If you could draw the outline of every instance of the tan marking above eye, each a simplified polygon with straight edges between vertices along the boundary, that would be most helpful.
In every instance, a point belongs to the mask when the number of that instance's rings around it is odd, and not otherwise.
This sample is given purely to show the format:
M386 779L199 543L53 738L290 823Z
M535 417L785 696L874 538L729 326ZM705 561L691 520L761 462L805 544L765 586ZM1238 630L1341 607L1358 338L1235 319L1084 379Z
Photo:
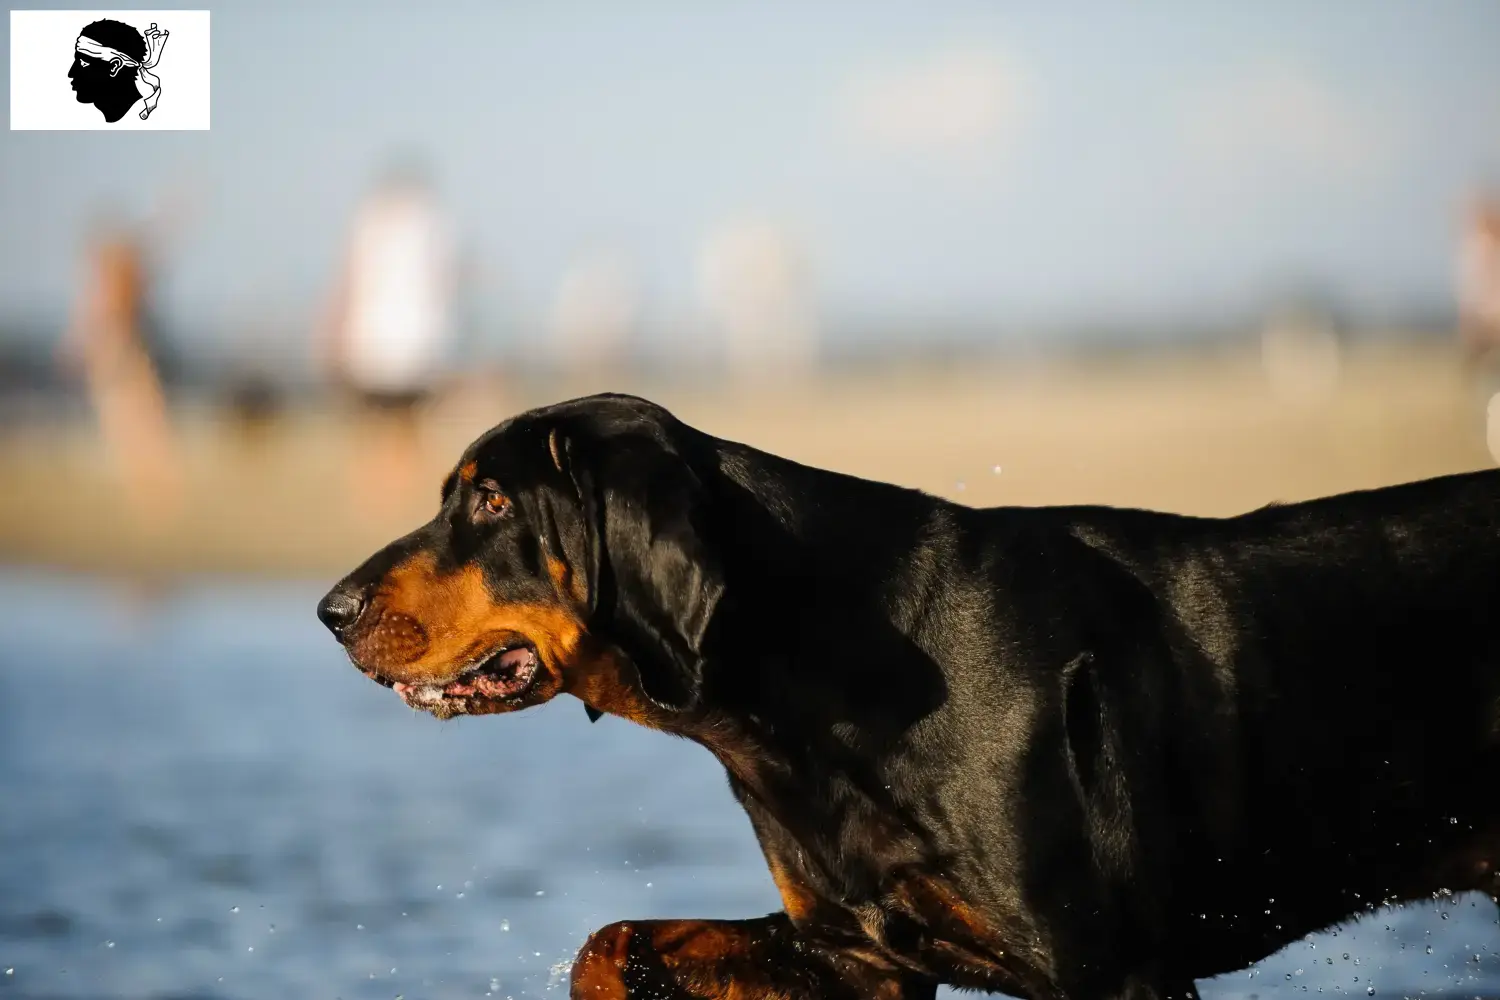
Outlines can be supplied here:
M465 482L472 482L477 470L477 461L471 460L463 465L459 471L461 479Z

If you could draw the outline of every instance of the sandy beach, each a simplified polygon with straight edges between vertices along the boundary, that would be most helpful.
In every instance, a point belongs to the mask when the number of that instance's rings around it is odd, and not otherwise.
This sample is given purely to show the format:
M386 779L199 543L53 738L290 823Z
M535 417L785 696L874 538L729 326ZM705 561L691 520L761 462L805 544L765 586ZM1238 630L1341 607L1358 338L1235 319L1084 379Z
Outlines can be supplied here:
M383 543L432 516L440 480L468 440L494 423L527 407L604 388L638 391L662 402L694 426L808 463L911 486L973 505L1105 503L1223 516L1263 505L1489 466L1484 394L1447 349L1377 345L1344 354L1337 381L1290 387L1269 378L1259 353L1016 364L985 363L951 369L831 376L793 384L747 386L642 385L627 379L543 385L470 385L448 395L428 411L421 427L423 468L399 491L360 477L372 428L337 407L292 409L253 435L211 408L179 408L173 415L182 450L185 487L176 508L153 520L137 518L121 503L117 471L89 421L33 426L0 437L0 562L135 576L236 573L321 577L342 573Z

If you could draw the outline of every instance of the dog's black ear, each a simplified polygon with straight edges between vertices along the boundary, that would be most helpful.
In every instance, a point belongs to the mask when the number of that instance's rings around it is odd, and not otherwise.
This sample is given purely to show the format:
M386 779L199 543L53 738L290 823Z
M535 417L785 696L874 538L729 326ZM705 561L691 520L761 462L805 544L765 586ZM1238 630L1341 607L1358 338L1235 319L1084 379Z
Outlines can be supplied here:
M606 437L581 454L573 448L571 473L583 497L595 548L593 563L597 568L597 595L591 603L599 624L634 663L644 695L659 706L680 712L697 705L703 684L704 639L724 591L724 575L705 534L709 500L705 486L689 462L668 443L649 432Z

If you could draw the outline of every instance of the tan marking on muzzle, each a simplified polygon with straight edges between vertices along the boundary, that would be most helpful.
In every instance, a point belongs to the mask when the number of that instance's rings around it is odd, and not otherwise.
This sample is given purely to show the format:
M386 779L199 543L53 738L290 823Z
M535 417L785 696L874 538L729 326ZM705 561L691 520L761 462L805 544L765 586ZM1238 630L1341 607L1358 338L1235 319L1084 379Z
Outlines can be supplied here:
M391 569L376 590L366 617L369 623L350 643L350 652L358 665L389 680L413 684L445 684L481 657L518 638L536 647L543 671L564 671L592 655L593 647L578 616L563 604L515 603L496 602L488 589L481 568L468 564L449 574L438 574L434 558L424 552Z

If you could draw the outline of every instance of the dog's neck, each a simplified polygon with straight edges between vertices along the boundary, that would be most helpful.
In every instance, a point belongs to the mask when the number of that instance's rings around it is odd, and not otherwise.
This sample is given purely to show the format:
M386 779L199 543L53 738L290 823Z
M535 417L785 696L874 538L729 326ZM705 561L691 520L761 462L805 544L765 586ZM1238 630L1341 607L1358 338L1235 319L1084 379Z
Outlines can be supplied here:
M717 475L712 482L715 547L723 560L726 583L719 636L760 636L753 645L710 641L705 683L714 691L713 704L732 705L746 715L744 737L773 756L835 758L850 741L877 746L894 740L947 696L941 667L919 649L925 603L917 598L935 582L933 567L912 565L911 551L931 552L946 574L960 561L937 556L959 533L952 504L916 491L804 466L741 445L725 443L719 447ZM898 602L869 587L871 580L903 581L904 599ZM796 731L811 702L819 705L820 730ZM788 720L780 731L758 727L753 718ZM882 511L879 525L870 525L868 510ZM827 725L829 710L840 723L831 732Z

